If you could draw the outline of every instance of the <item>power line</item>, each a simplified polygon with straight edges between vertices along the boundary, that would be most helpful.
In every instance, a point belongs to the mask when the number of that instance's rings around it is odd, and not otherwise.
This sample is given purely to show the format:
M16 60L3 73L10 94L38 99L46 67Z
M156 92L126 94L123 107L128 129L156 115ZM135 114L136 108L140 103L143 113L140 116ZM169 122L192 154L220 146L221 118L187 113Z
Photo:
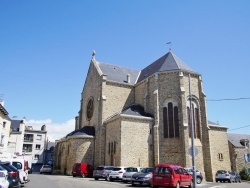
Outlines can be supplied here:
M248 126L239 127L234 129L229 129L228 131L236 130L241 129L247 127L249 127L250 125L246 125Z
M250 98L250 97L245 97L247 98L238 98L224 99L208 99L205 101L229 101L242 100L249 100Z

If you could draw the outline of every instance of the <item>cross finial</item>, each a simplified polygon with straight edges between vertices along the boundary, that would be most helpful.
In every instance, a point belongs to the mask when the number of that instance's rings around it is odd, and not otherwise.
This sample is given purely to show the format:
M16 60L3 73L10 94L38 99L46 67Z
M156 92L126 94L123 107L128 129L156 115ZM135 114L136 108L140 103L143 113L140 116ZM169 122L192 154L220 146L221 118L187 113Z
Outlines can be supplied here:
M92 55L92 59L95 60L95 54L96 54L95 50L93 50Z
M167 42L169 43L165 43L170 45L169 51L171 52L172 51L171 48L171 42Z

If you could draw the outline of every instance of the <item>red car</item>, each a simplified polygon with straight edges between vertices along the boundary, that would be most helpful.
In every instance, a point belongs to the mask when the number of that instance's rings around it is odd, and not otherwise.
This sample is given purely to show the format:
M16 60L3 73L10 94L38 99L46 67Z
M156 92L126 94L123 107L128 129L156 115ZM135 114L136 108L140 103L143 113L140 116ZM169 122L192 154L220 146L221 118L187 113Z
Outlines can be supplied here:
M86 163L76 163L73 165L72 172L72 176L74 177L78 176L87 177L92 177L93 175L93 167L90 165Z
M154 167L152 178L151 181L151 185L153 188L164 187L174 187L179 188L185 186L189 186L187 187L192 188L193 186L193 179L191 175L182 167L178 165L170 164L159 164Z

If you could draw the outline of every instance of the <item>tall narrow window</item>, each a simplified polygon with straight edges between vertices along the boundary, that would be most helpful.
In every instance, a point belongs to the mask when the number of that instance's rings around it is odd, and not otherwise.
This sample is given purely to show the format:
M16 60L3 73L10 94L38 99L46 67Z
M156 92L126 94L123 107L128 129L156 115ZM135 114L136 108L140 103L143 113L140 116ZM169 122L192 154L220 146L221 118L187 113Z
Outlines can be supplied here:
M164 107L163 110L163 118L164 132L164 138L168 138L168 134L169 130L168 125L168 112L167 107Z
M175 137L179 137L179 123L178 112L178 108L176 105L174 108L174 129Z
M178 111L178 107L173 105L172 101L171 103L170 101L168 104L168 107L164 107L163 110L163 120L164 134L164 138L172 138L179 137L179 128Z
M174 127L173 114L173 104L172 103L168 103L168 109L169 123L169 137L172 138L174 137L174 128L173 125Z
M194 138L196 138L200 139L201 137L201 130L200 126L199 113L199 109L198 109L196 104L194 103L192 103L192 117L194 133ZM189 132L189 137L191 138L192 129L190 117L191 113L190 115L190 107L187 107L187 112Z

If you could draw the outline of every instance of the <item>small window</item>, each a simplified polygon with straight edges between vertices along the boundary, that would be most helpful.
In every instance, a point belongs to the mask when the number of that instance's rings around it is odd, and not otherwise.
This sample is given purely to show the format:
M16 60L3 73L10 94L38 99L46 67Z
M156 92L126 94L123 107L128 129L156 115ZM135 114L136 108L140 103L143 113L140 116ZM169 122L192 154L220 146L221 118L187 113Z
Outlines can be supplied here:
M37 135L36 141L37 140L42 140L42 135Z
M36 144L36 150L40 150L41 146L42 145Z
M218 153L218 160L223 161L223 154L222 153Z
M36 154L35 157L35 159L39 159L39 155Z
M4 120L3 124L3 128L7 127L6 126L6 122Z

